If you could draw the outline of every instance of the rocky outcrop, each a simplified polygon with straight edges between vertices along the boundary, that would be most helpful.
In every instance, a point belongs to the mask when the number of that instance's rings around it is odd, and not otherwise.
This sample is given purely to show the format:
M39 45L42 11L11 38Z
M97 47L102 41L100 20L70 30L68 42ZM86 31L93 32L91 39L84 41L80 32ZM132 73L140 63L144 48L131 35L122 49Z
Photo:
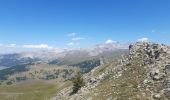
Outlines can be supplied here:
M62 97L66 98L66 100L96 100L91 96L93 93L93 96L98 95L99 91L103 95L99 97L103 97L108 95L112 95L111 97L107 98L104 99L108 100L111 98L113 100L124 100L125 98L129 100L170 100L170 47L163 44L152 43L146 42L138 42L129 46L129 54L127 55L122 56L122 59L119 59L117 63L113 65L112 64L108 65L101 65L107 67L106 69L101 71L103 72L95 77L93 74L100 66L95 68L88 73L84 75L84 77L86 81L86 85L82 88L81 88L77 94L71 96L67 95L71 90L67 89L60 92L56 97L57 100ZM114 91L109 93L106 95L103 94L107 92L105 91L99 90L102 88L96 88L100 85L104 85L103 86L111 88L111 90L115 90ZM107 85L105 82L105 84L101 81L107 81ZM97 90L97 93L93 92ZM64 93L61 95L59 94Z
M169 100L170 98L170 61L170 47L163 44L150 43L146 42L140 42L129 46L129 59L132 60L138 58L142 58L140 59L142 60L141 67L145 67L147 73L147 77L146 78L143 82L144 83L139 84L140 88L141 86L140 90L147 90L152 93L150 95L152 99L161 100Z

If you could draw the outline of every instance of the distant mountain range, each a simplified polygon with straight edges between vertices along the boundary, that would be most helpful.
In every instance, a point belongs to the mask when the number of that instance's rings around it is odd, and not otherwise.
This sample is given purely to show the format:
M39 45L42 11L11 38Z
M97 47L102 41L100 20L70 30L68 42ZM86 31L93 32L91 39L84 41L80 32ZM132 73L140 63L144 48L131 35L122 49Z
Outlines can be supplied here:
M17 65L32 63L39 62L46 62L48 63L53 62L57 60L59 60L65 63L69 62L69 64L74 64L70 62L72 61L70 60L81 60L85 59L89 57L93 57L101 55L107 52L107 53L111 53L113 51L126 51L127 49L127 45L125 45L118 43L106 43L104 44L99 44L91 47L85 48L76 49L72 50L64 49L44 50L40 51L28 52L27 51L18 53L10 54L6 54L0 55L0 65L2 68L9 67ZM69 59L71 58L76 58L74 59Z
M1 71L0 69L0 80L6 80L7 82L14 83L22 80L33 79L44 79L46 80L51 79L55 79L59 77L64 77L65 79L69 79L73 78L75 73L77 69L78 70L82 73L87 73L93 69L94 68L110 61L116 58L120 57L121 54L127 53L128 49L125 46L118 43L108 43L106 44L101 44L93 46L88 48L84 48L71 50L63 49L47 50L32 52L25 52L10 54L0 55L0 65L2 69Z

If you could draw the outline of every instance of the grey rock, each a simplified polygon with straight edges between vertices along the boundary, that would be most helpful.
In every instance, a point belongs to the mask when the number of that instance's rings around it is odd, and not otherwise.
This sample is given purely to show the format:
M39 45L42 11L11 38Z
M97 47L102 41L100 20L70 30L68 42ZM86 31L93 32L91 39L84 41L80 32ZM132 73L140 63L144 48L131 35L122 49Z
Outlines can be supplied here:
M170 76L170 65L166 65L165 68L165 73L168 74L169 78Z
M155 99L156 99L160 100L161 96L161 94L157 93L158 94L154 94L153 97Z
M168 80L165 80L163 84L164 88L164 90L170 91L170 79L166 79Z
M142 77L141 79L143 79L141 83L137 83L137 87L135 87L131 84L127 84L129 88L133 88L136 93L137 91L137 93L136 97L140 98L146 96L145 98L148 100L170 100L170 51L170 47L165 45L161 44L146 42L137 42L139 43L131 44L129 47L129 55L127 56L123 56L121 57L123 58L118 60L118 65L117 65L113 67L109 67L113 65L111 65L103 71L100 75L94 76L93 75L93 74L97 68L95 68L90 72L91 73L86 75L86 86L81 88L81 89L77 94L69 97L73 99L67 99L70 100L86 100L90 97L82 99L84 96L88 96L90 92L91 93L95 93L92 91L98 88L96 88L99 84L103 84L100 82L109 76L111 76L108 80L112 80L107 83L110 84L112 89L115 90L112 92L116 95L121 94L121 92L117 87L121 86L121 83L127 83L123 80L121 80L121 77L124 77L125 73L128 73L129 69L127 68L131 67L130 68L135 64L131 63L137 59L137 62L139 57L140 59L139 65L136 67L141 69L138 70L134 69L140 72L140 70L145 71L139 75L139 74L135 72L137 76ZM112 83L113 79L118 80L118 83ZM118 99L118 97L114 96L116 97L110 98L107 100L112 99ZM107 96L109 97L110 93L108 93L103 95L103 96ZM127 99L131 100L133 98L129 97ZM132 78L130 75L128 79ZM67 94L67 90L65 93ZM102 92L105 93L107 92Z
M163 79L163 75L161 73L159 69L152 69L151 73L150 71L150 76L153 80L157 81Z

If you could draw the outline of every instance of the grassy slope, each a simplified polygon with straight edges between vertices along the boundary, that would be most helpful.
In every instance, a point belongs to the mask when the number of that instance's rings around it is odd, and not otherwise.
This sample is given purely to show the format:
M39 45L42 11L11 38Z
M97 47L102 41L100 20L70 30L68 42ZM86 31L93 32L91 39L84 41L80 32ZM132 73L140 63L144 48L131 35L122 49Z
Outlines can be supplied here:
M137 86L144 80L146 76L146 72L144 68L138 65L141 63L140 60L134 60L134 61L130 63L133 63L125 66L126 70L123 71L122 76L121 76L118 78L113 78L114 74L110 74L103 80L101 82L97 87L91 90L89 94L87 94L85 98L89 98L89 97L93 100L105 100L109 99L111 100L115 98L117 98L119 100L127 100L127 98L131 98L135 100L146 100L146 98L142 97L142 94L138 91ZM107 65L102 67L94 72L97 74L99 74L108 68L113 67L117 64L114 62L113 62ZM135 96L139 95L138 96L138 97Z
M28 81L22 82L12 85L8 86L0 85L0 100L47 100L52 96L59 92L59 90L60 90L67 87L67 86L71 86L71 82L60 82L52 81L50 80L49 82L45 81L41 81L35 80L37 81L33 80L35 81ZM108 80L107 80L101 85L101 90L100 87L100 86L96 88L99 89L99 93L100 91L104 91L106 90L102 90L103 89L102 86L103 87L108 90L110 89L110 83L109 85L107 84ZM94 74L98 75L102 73L108 67L112 65L108 64L107 66L104 66L98 69L98 71ZM95 95L93 95L95 99L96 98L97 99ZM104 87L107 86L108 88L108 89ZM99 97L98 99L100 100L100 96L97 97ZM102 94L104 93L102 92L101 92ZM96 92L98 92L97 90ZM92 94L94 94L93 92Z
M72 84L69 82L57 82L53 80L54 81L46 81L34 80L30 80L28 81L27 81L15 84L16 85L6 86L0 86L0 94L1 100L47 100L56 93L64 87L66 87Z

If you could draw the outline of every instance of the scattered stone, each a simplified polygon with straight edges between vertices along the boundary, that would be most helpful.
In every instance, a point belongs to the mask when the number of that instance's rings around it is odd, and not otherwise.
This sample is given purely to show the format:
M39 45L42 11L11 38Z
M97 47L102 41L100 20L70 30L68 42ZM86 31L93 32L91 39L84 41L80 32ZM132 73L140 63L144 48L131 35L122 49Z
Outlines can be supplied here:
M159 70L160 69L152 69L151 73L150 71L150 76L153 80L157 81L163 79L163 76Z
M118 65L117 65L113 67L109 67L113 65L111 65L104 71L100 75L96 76L93 76L93 73L98 69L96 68L94 69L89 73L85 75L86 79L86 85L76 94L71 96L65 95L69 93L67 89L65 92L61 92L64 97L70 98L66 100L88 100L88 98L91 100L94 98L88 97L89 95L90 93L94 93L91 95L97 96L103 93L103 98L104 96L106 100L115 100L119 99L120 94L123 93L122 97L123 96L127 96L127 98L125 99L131 100L139 98L145 100L170 100L170 47L162 44L159 44L147 42L137 42L137 43L129 45L129 55L127 56L123 56L121 57L123 58L118 60ZM107 83L113 91L111 94L115 94L114 95L114 97L109 97L111 93L109 93L105 91L99 91L100 89L95 87L102 85L102 79L103 81L110 76L111 76L111 78L109 78L109 82ZM119 89L122 84L126 83L127 80L128 83L128 80L132 80L127 84L125 85L128 85L123 87L127 88L132 89L135 93L132 92L133 96L128 97L124 92L128 91L123 91ZM136 59L141 61L136 63L138 64L139 63L138 67L130 69L134 64L132 62L137 60ZM133 74L129 74L128 78L125 82L123 79L128 72L127 71L133 72L131 73ZM95 94L97 93L93 91L98 91L101 93ZM115 83L112 81L116 79ZM134 83L132 82L136 82L134 88ZM130 71L130 70L134 70L135 71ZM134 75L135 76L130 76L130 75ZM83 98L86 97L87 96L87 98Z
M160 100L161 96L161 94L157 93L158 94L154 94L153 97L155 99L156 99Z
M169 78L170 76L170 65L166 65L165 68L165 73L168 74Z
M170 91L170 79L166 80L165 80L163 84L164 84L164 88L166 91Z

